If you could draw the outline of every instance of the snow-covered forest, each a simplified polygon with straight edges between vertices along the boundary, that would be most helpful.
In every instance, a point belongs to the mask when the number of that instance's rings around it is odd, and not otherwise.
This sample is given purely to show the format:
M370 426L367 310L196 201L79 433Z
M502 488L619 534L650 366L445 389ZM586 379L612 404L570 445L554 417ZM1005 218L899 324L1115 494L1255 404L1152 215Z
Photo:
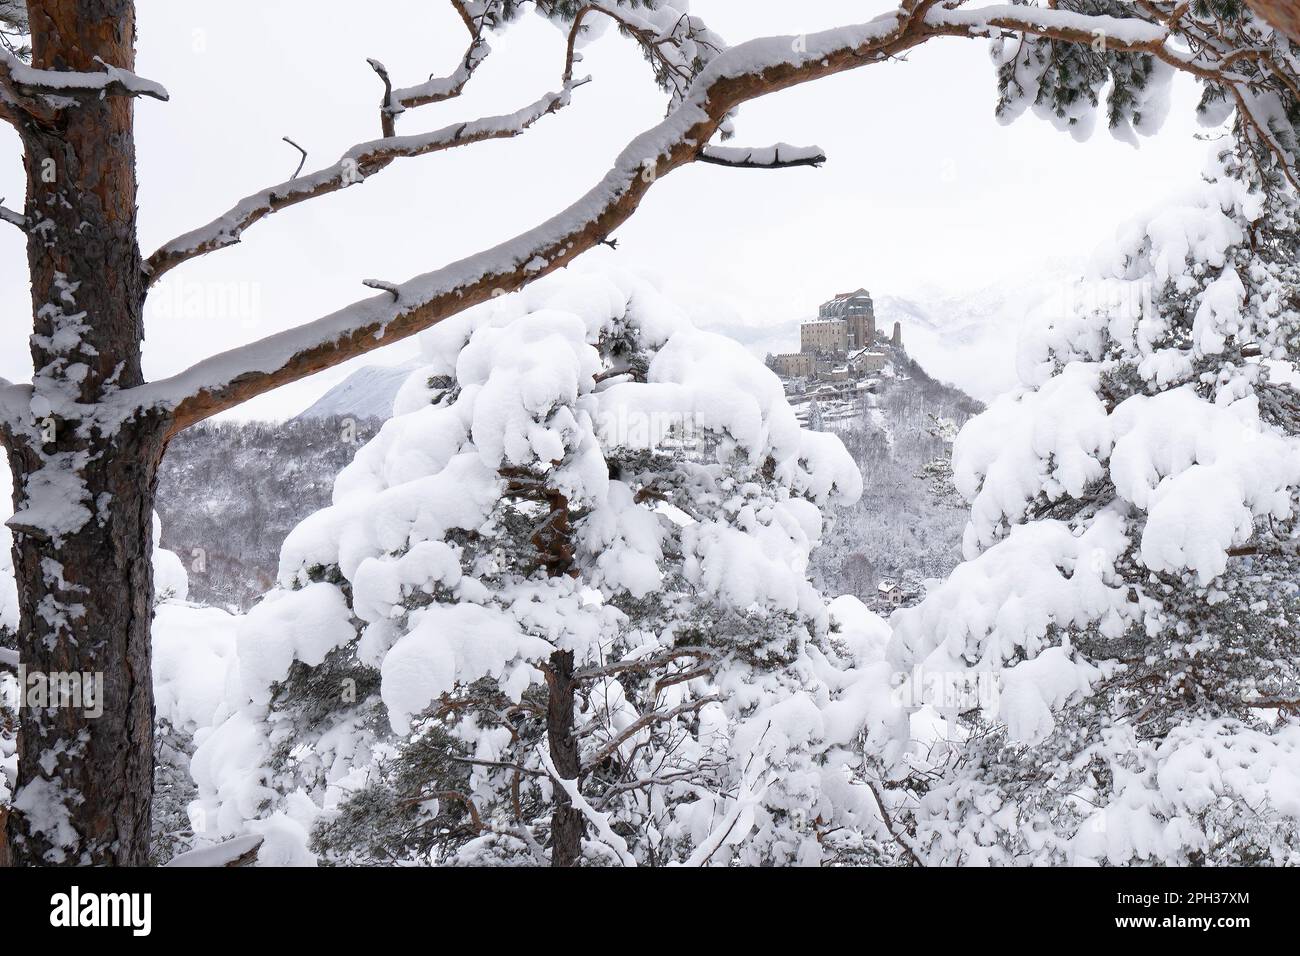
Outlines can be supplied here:
M1300 18L1280 2L938 2L749 5L722 0L428 0L437 45L397 16L322 45L252 30L239 69L198 75L242 91L263 62L281 84L234 150L250 153L301 82L327 105L301 110L304 132L274 136L287 180L232 156L230 178L168 192L185 149L141 117L202 112L181 69L226 35L154 0L0 0L0 189L0 270L0 450L0 864L17 866L302 867L1279 867L1300 861ZM923 102L927 72L982 97L984 116ZM942 280L953 313L909 319L907 289ZM993 263L1012 280L1002 305L956 313L989 282ZM307 69L361 43L392 44L394 57ZM888 117L857 106L876 73L890 78ZM920 226L866 213L898 195L917 205ZM921 143L938 134L961 140L934 176ZM329 97L363 75L367 107Z

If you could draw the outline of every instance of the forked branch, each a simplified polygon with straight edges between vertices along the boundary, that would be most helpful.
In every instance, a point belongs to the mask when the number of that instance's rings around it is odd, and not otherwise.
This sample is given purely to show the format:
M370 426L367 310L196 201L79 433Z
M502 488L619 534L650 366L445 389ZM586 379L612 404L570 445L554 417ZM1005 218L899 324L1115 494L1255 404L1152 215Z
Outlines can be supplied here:
M361 182L388 166L397 159L421 156L492 139L512 138L521 134L541 118L562 108L570 102L571 86L548 94L516 113L459 123L425 134L387 137L353 146L332 166L287 181L246 197L217 219L167 243L152 254L146 264L148 283L152 284L168 271L189 260L240 241L245 230L273 213L313 198L330 194Z
M483 35L485 21L499 0L488 0L477 19L463 0L450 0L470 34L470 45L455 72L446 78L433 78L413 87L394 89L385 64L375 59L367 60L385 85L380 111L382 139L353 146L334 166L305 177L296 175L286 182L247 197L221 217L166 244L149 257L146 264L146 282L150 285L179 264L240 241L243 230L282 208L347 187L387 167L395 158L416 156L485 140L519 135L540 117L567 105L569 92L581 83L566 82L562 92L549 94L532 106L507 116L488 117L419 136L397 137L395 118L408 109L457 97L490 51Z
M707 146L740 104L820 78L896 58L929 39L942 36L985 37L1013 34L1092 44L1100 34L1110 50L1149 54L1197 76L1230 86L1246 82L1202 54L1192 56L1171 43L1168 26L1144 19L1086 15L1054 8L1005 5L974 9L938 5L932 0L909 0L898 10L863 24L800 37L764 38L724 50L706 64L666 119L629 143L604 178L575 204L538 227L492 249L387 289L386 294L360 301L324 318L214 357L174 377L119 393L118 400L172 415L172 433L258 395L416 333L455 313L523 286L570 263L582 253L603 242L632 215L655 182L680 167L709 157L737 166L738 153ZM319 182L297 182L253 197L212 226L160 250L151 261L156 271L238 237L238 231L276 208L337 187L338 168L330 168ZM420 142L421 152L439 148L416 137L377 140L373 162L387 161L406 152L385 152L398 143ZM792 156L774 147L767 167ZM812 151L802 149L793 158L812 162Z

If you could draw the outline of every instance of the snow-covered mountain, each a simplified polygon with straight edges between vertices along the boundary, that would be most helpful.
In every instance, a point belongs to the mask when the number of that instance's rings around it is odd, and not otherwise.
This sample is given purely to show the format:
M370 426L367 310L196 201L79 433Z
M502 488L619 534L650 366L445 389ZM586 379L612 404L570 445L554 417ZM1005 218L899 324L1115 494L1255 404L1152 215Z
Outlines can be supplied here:
M400 387L417 364L413 362L397 366L368 366L361 368L333 387L293 420L333 418L337 417L386 419L391 416L393 401Z
M971 293L956 295L939 291L910 296L882 295L876 299L877 326L888 334L896 320L900 323L907 352L935 379L955 386L985 403L1019 384L1015 359L1022 330L1038 315L1037 304L1053 290L1038 283L997 283Z

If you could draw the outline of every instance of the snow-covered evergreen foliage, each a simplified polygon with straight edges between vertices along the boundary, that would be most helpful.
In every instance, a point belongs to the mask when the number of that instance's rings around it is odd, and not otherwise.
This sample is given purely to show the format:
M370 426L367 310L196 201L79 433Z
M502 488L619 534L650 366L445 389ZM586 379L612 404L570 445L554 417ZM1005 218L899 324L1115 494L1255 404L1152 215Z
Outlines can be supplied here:
M1079 287L1064 315L1022 349L1022 377L1032 385L993 404L963 430L954 448L955 482L972 503L963 564L920 605L894 614L889 659L909 677L905 697L945 715L947 724L907 767L886 768L893 807L919 857L943 863L1276 864L1300 861L1300 693L1296 529L1300 468L1296 393L1290 384L1299 322L1295 199L1279 178L1228 150L1216 158L1201 190L1119 231L1116 244L1097 257L1097 280Z
M829 608L805 578L809 552L822 533L824 507L857 500L862 479L837 437L801 430L775 376L731 340L695 330L650 284L627 276L563 275L446 322L423 337L428 366L413 374L396 403L396 414L337 479L333 505L303 522L284 543L278 586L241 626L229 716L201 740L192 767L202 797L192 808L197 828L213 840L248 830L266 835L262 862L542 863L564 852L564 833L581 833L580 861L592 864L787 863L883 857L900 852L881 829L871 790L853 782L864 712L888 692L884 624L851 598Z
M1129 52L1115 49L1106 42L1106 35L1099 30L1092 45L1044 37L1006 37L995 41L993 52L999 87L998 116L1003 122L1012 120L1032 106L1034 113L1082 140L1092 132L1103 95L1107 122L1113 136L1133 141L1136 133L1146 135L1158 130L1168 111L1168 83L1174 69L1148 52ZM1134 16L1134 5L1116 0L1066 0L1053 6L1058 9L1087 15L1126 18Z
M10 51L20 58L25 60L30 54L30 46L28 42L30 31L30 22L25 0L0 0L0 47Z

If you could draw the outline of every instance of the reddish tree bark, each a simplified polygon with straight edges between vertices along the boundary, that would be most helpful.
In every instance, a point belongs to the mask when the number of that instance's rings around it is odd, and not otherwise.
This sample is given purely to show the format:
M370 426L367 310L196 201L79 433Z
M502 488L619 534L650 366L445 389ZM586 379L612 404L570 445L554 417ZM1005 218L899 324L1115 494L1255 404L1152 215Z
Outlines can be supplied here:
M153 767L153 702L150 669L152 510L156 470L163 451L164 422L146 415L119 427L89 422L87 413L107 390L141 384L143 277L136 237L136 189L132 99L125 96L89 97L50 125L31 117L18 129L26 152L27 194L28 249L35 333L31 340L34 380L32 422L6 432L15 491L14 554L20 597L20 655L29 675L74 674L102 678L103 700L20 709L16 805L28 798L57 814L12 812L7 820L13 863L141 864L147 861ZM35 68L99 72L100 61L130 70L134 60L135 16L131 0L30 0ZM44 487L41 475L75 460L82 489ZM61 848L66 841L50 828L59 818L78 835L71 853ZM70 517L51 522L43 513L62 506ZM67 524L63 532L52 533L50 524Z
M1300 42L1300 4L1292 0L1247 0L1249 6L1261 17L1271 25L1285 34L1293 40Z

